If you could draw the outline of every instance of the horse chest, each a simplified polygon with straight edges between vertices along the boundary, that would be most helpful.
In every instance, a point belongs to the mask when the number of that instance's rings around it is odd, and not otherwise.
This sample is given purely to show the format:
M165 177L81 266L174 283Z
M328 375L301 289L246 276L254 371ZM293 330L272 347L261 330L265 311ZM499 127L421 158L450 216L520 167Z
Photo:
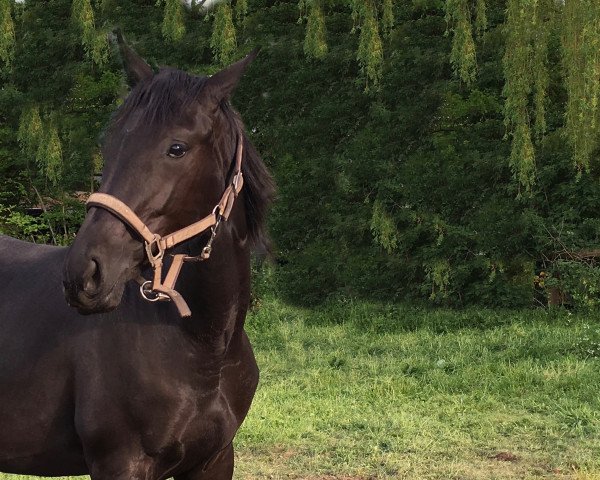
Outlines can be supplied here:
M249 408L258 381L258 371L249 344L245 335L226 358L201 365L196 362L185 362L181 359L176 363L152 362L144 365L134 363L125 369L115 370L105 367L101 376L90 377L83 389L87 393L76 408L81 414L78 425L85 451L119 451L126 447L131 449L131 441L135 441L138 454L153 459L167 470L190 461L207 461L231 442Z
M230 442L239 425L239 421L228 400L219 389L205 394L195 391L180 391L174 396L154 400L154 407L148 409L145 401L139 402L146 407L146 414L136 406L132 405L132 417L137 417L135 421L139 432L140 446L144 453L153 458L162 457L166 463L182 461L186 457L203 458L207 459Z

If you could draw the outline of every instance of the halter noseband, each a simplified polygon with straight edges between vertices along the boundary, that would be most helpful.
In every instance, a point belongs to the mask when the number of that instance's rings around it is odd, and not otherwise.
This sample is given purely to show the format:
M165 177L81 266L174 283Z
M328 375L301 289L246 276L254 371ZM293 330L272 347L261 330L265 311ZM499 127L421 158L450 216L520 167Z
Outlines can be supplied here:
M163 236L153 233L139 217L122 201L111 195L103 193L95 193L90 196L86 204L88 210L93 207L103 208L113 214L137 232L144 240L146 256L154 271L153 280L144 280L140 287L140 291L143 298L151 302L160 301L173 301L182 317L191 317L191 312L183 297L174 289L179 273L184 262L195 262L207 260L210 256L212 249L212 244L215 238L221 221L227 221L233 207L234 202L243 186L242 162L243 146L243 135L239 133L235 162L235 167L230 181L219 201L210 214L198 221L173 233ZM162 270L165 251L210 229L211 236L206 245L198 256L189 256L185 254L172 254L173 260L164 281L162 279Z

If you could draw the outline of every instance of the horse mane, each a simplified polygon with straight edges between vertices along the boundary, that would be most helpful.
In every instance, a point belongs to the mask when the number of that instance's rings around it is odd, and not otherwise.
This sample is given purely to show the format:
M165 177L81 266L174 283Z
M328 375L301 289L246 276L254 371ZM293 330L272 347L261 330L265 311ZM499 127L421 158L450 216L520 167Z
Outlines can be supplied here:
M228 101L223 101L220 105L221 110L231 127L232 137L229 142L232 147L232 153L230 158L234 158L238 136L238 132L242 132L243 149L242 170L244 181L244 186L242 191L245 204L245 213L249 239L254 248L262 254L271 254L271 243L266 230L266 219L269 208L274 198L275 192L274 180L256 149L249 139L239 113L234 109ZM232 162L229 176L233 167L233 160Z
M180 70L169 68L162 68L159 73L135 86L115 114L112 125L116 127L125 118L132 114L139 115L137 121L142 122L147 129L157 128L174 121L187 111L187 107L197 100L206 81L206 77L190 75ZM230 147L232 160L235 154L238 132L243 132L243 152L242 169L244 177L243 197L245 204L245 211L248 236L252 246L262 253L270 253L270 241L266 229L266 217L275 194L275 185L272 177L262 159L248 138L241 117L228 101L224 101L219 105L229 127L228 132L221 132L222 138ZM214 132L213 141L218 134Z

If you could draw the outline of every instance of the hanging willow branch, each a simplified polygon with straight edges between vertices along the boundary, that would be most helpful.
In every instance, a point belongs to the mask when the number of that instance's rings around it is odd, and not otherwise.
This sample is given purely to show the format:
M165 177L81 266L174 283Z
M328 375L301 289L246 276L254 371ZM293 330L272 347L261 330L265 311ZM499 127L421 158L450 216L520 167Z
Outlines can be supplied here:
M19 126L17 135L17 139L22 150L28 160L34 158L42 139L42 124L38 106L34 105L23 110L19 120Z
M375 17L374 7L370 2L366 2L363 16L363 20L361 28L357 58L363 74L366 80L365 92L378 87L382 75L383 65L383 47L379 31L378 23Z
M486 5L485 0L476 0L475 11L475 21L474 25L477 35L481 37L483 33L487 28L487 9Z
M562 40L564 69L566 73L565 83L568 94L568 98L566 110L566 132L573 149L575 164L580 171L589 169L591 155L598 144L598 137L600 133L598 118L599 112L600 80L600 3L596 0L580 0L576 1L567 1L565 5Z
M106 33L97 31L95 27L95 23L94 12L90 0L73 0L71 12L71 17L74 24L81 30L82 36L81 42L88 57L95 63L99 65L105 64L108 59L108 46Z
M511 154L509 163L516 179L525 192L530 192L535 180L535 152L532 139L531 116L530 111L534 111L533 130L539 140L546 131L546 114L545 107L549 78L547 61L549 32L553 24L554 6L553 0L507 0L507 17L505 26L506 38L506 47L503 61L505 80L503 93L506 98L504 112L508 134L512 136ZM530 105L530 98L533 93L533 106Z
M164 38L174 43L179 42L183 37L185 33L185 26L183 14L183 7L180 0L165 0L165 7L162 28L162 33Z
M353 27L351 31L353 33L359 28L361 20L364 18L365 12L369 5L370 0L350 0L351 12L351 17L353 21Z
M237 0L235 4L235 16L237 25L243 27L248 13L248 0Z
M550 79L548 65L548 54L550 31L554 24L554 0L537 0L532 36L532 57L531 64L533 88L534 130L535 136L539 142L547 130L546 117L546 109L547 95Z
M352 33L360 30L358 51L356 57L366 84L365 92L378 88L382 76L383 66L383 45L380 30L386 37L390 36L395 21L393 8L395 0L348 0L351 10L351 15L353 22ZM328 50L325 18L323 12L323 0L299 0L300 17L298 22L308 21L304 43L304 52L307 57L320 59L326 56Z
M0 59L6 66L10 65L13 57L15 42L15 34L14 25L11 13L11 0L0 0Z
M382 30L384 36L389 37L393 28L394 24L393 0L383 0L381 20Z
M59 185L62 179L63 171L63 164L62 147L58 131L53 122L50 121L43 141L40 145L36 157L36 161L42 173L49 182L55 187Z
M321 59L326 56L328 49L326 41L326 31L325 20L319 0L313 0L310 4L305 38L304 43L304 51L306 56L310 58Z
M232 16L232 9L228 0L219 4L216 8L215 15L210 43L214 56L218 63L223 66L226 65L232 61L236 50L236 34Z
M475 46L471 21L470 0L446 0L446 19L449 30L453 32L452 41L452 48L450 56L450 60L455 74L464 82L469 85L475 80L477 70ZM477 5L477 27L481 28L488 23L485 19L485 4L482 0L478 0Z
M533 77L531 67L533 52L533 30L536 26L537 6L537 0L508 0L507 4L506 37L506 48L503 63L506 80L503 92L506 99L504 108L505 124L509 133L512 137L511 153L509 162L514 175L520 185L526 192L530 191L535 179L535 157L530 125L529 106L529 96L532 91Z
M41 175L46 179L54 186L58 186L62 178L63 168L62 146L57 127L51 119L47 116L43 122L37 104L24 109L21 114L18 127L17 139L22 150L28 162L35 162Z

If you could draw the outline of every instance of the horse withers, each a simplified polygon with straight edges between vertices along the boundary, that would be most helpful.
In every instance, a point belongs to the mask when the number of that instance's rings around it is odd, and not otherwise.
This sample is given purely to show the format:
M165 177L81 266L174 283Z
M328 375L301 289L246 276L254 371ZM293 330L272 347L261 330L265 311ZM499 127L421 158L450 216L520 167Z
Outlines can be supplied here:
M118 36L131 91L109 125L102 148L105 164L99 202L90 202L86 218L72 246L67 249L28 243L0 236L0 471L45 476L90 474L93 480L165 479L188 480L229 480L233 471L233 438L248 411L258 382L258 370L244 326L250 295L250 252L253 246L266 241L263 221L273 193L272 179L244 132L240 118L228 103L233 90L255 53L206 79L166 67L156 73ZM177 237L174 248L166 240L171 232L190 232L186 227L208 218L205 227ZM110 198L131 212L131 218L101 202ZM185 312L172 301L178 294L184 300ZM151 269L159 255L166 268ZM183 258L173 276L169 265ZM165 294L158 288L170 282L173 288ZM140 293L139 277L150 279Z

